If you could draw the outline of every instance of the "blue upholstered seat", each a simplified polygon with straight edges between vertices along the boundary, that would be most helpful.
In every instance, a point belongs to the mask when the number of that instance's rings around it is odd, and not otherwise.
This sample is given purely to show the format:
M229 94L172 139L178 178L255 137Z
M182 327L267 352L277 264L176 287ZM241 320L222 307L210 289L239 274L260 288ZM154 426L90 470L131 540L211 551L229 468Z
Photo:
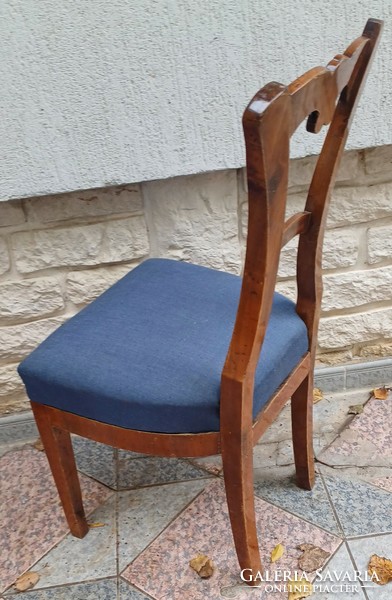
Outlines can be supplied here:
M219 406L220 376L231 337L239 298L241 279L234 275L182 262L163 259L152 259L144 262L57 330L21 363L19 371L31 400L106 423L139 430L169 433L219 431ZM275 293L272 312L256 375L254 401L255 416L308 349L306 327L295 311L294 303Z

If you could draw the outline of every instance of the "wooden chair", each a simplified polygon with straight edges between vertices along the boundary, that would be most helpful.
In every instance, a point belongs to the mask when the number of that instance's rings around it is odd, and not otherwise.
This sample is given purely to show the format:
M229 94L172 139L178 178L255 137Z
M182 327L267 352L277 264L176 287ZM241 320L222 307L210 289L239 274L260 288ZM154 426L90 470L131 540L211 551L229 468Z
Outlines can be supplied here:
M246 255L243 280L233 275L178 261L159 259L145 261L45 340L18 368L28 391L36 421L72 534L83 538L88 531L70 436L70 432L126 450L169 457L199 457L221 453L231 525L240 568L262 571L255 521L252 451L254 446L291 396L292 430L297 481L300 488L311 489L314 481L312 438L313 373L322 288L320 265L325 221L329 199L353 114L383 24L369 19L362 35L325 67L315 67L288 86L273 82L262 88L249 103L243 115L249 197L249 217ZM290 136L307 117L307 130L314 133L331 123L312 179L304 210L284 222L288 175ZM298 301L296 305L274 292L281 247L299 233L297 268Z

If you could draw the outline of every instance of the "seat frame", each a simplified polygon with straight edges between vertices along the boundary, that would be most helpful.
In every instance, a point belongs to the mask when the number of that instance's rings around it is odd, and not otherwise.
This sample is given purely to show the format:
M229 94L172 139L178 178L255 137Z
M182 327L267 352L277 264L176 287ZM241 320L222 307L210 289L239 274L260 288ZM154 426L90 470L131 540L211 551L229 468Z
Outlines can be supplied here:
M122 449L165 457L201 457L221 453L226 493L235 547L241 569L251 569L254 575L262 570L256 527L253 481L253 447L291 397L292 434L297 482L300 488L311 489L315 479L312 440L313 375L322 290L321 267L322 246L328 203L354 112L382 27L382 21L371 19L366 24L363 34L325 67L315 67L288 86L273 82L262 88L249 103L243 115L243 126L245 138L249 211L247 246L241 294L233 333L221 379L220 410L220 431L194 434L166 434L131 430L99 422L35 402L31 403L39 431L71 532L76 537L84 537L89 529L84 511L70 433L75 434ZM254 377L272 305L281 248L296 235L300 235L297 257L297 284L298 292L296 310L307 326L309 349L254 421L252 417ZM290 136L306 118L308 131L316 133L325 125L330 124L310 185L304 210L285 221L285 213L288 178Z

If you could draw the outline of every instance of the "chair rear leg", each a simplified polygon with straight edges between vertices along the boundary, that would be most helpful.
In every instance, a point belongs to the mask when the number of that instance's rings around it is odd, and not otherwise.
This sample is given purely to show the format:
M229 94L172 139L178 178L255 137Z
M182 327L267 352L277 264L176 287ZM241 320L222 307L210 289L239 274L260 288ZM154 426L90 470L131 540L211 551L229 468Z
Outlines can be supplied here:
M52 427L49 415L45 406L31 402L36 422L57 488L67 521L72 534L76 537L83 538L87 533L89 529L84 511L80 486L70 434L68 431Z
M310 373L303 381L292 396L291 401L292 434L297 483L299 487L310 491L314 485L315 477L313 443L313 373Z
M253 444L250 435L247 443L236 443L231 439L222 439L222 457L225 487L231 525L237 556L241 569L251 569L254 578L258 572L263 572L260 556L257 534L255 512L253 480ZM256 585L260 582L256 580L248 583ZM247 579L251 572L247 571L246 575Z

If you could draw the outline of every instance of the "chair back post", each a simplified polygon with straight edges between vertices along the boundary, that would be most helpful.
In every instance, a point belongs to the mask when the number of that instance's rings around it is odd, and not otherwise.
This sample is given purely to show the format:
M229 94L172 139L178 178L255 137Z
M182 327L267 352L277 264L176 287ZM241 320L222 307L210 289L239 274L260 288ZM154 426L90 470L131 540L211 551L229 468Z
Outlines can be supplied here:
M247 246L241 294L233 334L222 373L221 384L221 434L233 422L237 431L251 423L252 413L254 377L271 310L279 262L280 249L293 235L300 234L297 262L297 311L307 326L311 358L310 370L313 366L322 292L321 269L321 257L325 223L330 195L354 113L382 28L382 21L369 19L361 37L357 38L342 55L337 55L327 66L313 68L288 86L273 82L263 87L254 97L245 110L243 120L246 154L249 211ZM330 124L310 185L304 212L292 217L285 226L284 219L287 194L290 137L306 118L308 132L318 133L324 125Z
M240 300L232 339L221 378L220 439L226 494L234 541L241 569L250 569L254 575L262 570L255 521L255 509L253 483L253 452L254 438L252 429L254 376L271 309L283 231L288 174L290 113L287 89L279 83L272 83L255 96L245 111L243 121L246 149L249 198L248 241Z
M257 93L245 110L243 117L243 123L246 151L249 214L247 247L239 306L230 347L222 374L221 389L221 417L224 426L226 419L244 420L251 423L252 415L252 403L254 376L271 309L282 241L288 178L290 123L290 99L286 87L273 81ZM234 403L239 403L240 414L235 414ZM222 405L227 403L230 409L226 411Z
M322 295L322 277L321 273L322 253L325 226L330 198L354 113L376 49L382 28L382 22L371 18L367 23L361 37L354 41L342 55L337 55L329 64L322 75L307 79L303 89L316 93L317 99L309 116L307 124L308 131L316 133L325 125L330 124L309 188L305 210L311 213L310 225L307 230L300 235L297 258L297 312L307 325L311 358L311 369L313 369ZM295 81L289 88L295 104L307 104L298 96L298 88ZM340 98L335 107L336 96ZM300 118L305 116L302 112Z

